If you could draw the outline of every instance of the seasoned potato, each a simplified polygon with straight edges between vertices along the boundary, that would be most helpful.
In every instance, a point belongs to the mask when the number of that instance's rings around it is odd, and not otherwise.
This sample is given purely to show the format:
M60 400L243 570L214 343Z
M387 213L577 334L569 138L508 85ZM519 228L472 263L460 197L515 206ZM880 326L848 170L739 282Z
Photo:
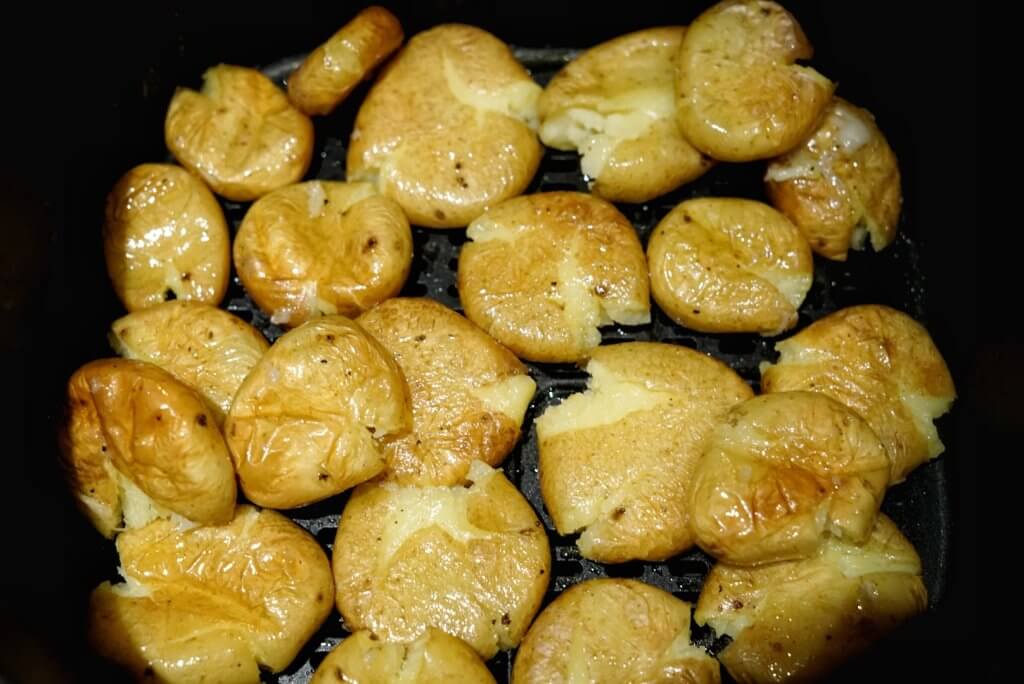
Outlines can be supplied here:
M693 477L693 524L699 546L724 563L747 565L803 558L813 555L829 535L860 544L869 538L890 477L890 462L884 446L867 423L849 409L821 393L787 392L758 396L734 407L713 433Z
M92 594L89 619L89 638L99 653L129 669L139 680L178 683L210 682L259 683L261 667L274 672L284 670L330 613L333 587L329 563L322 549L309 534L278 513L241 505L229 524L180 530L168 521L156 521L143 528L123 533L117 540L123 584L102 583Z
M694 617L699 625L709 624L719 636L729 635L733 640L717 657L732 676L740 683L817 681L845 660L863 651L875 640L927 607L927 593L921 578L921 564L915 549L884 514L878 516L871 538L862 546L831 537L814 558L747 568L718 564L706 577Z
M465 682L471 684L494 684L494 678L476 652L464 642L434 628L428 628L419 638L410 642L385 642L372 632L359 631L344 640L325 658L312 677L309 684L392 684L398 682L413 684L448 684L452 682Z
M540 487L544 502L560 534L582 533L577 543L583 556L606 564L634 560L663 560L690 547L695 541L691 524L690 491L693 473L711 431L732 406L752 396L750 388L727 366L703 354L685 348L659 343L633 342L597 348L585 368L591 377L586 390L549 409L536 421L539 452Z
M643 249L632 225L612 204L590 195L572 192L550 192L515 198L493 208L469 226L467 234L471 241L463 246L458 265L458 289L466 316L522 358L542 362L569 362L584 359L601 342L600 326L616 323L636 325L650 322L649 288Z
M327 314L357 315L380 301L399 293L409 273L413 251L410 227L400 207L392 200L378 194L371 184L313 180L276 190L254 203L246 213L234 242L234 262L243 285L258 306L270 314L273 322L294 327L316 316Z
M386 640L410 641L419 637L429 627L435 627L468 643L485 659L518 644L539 607L548 584L551 560L546 534L528 502L500 472L476 460L468 472L468 486L440 487L402 487L390 482L364 484L354 491L341 517L333 549L333 562L338 607L349 629L370 630Z
M677 123L675 84L676 63L685 27L674 26L645 30L621 36L592 48L572 61L553 77L539 99L540 136L545 145L564 150L578 150L581 154L581 166L593 193L613 201L644 202L670 191L698 177L710 168L711 162L687 142L680 132Z
M839 98L834 98L818 128L801 146L772 162L766 173L767 189L774 205L791 219L809 240L814 251L830 259L844 261L849 248L862 250L869 236L874 251L880 251L890 244L896 235L902 200L899 168L895 155L870 113Z
M296 182L305 174L311 160L313 145L313 128L310 120L290 104L286 95L258 70L221 64L204 72L202 91L179 88L171 101L165 121L165 138L168 149L180 163L204 179L217 194L234 201L251 201L277 188Z
M525 191L538 166L543 151L536 137L537 118L536 103L541 89L512 55L507 46L491 34L471 26L451 24L438 26L413 37L381 74L359 110L348 151L347 170L349 180L373 181L383 194L397 200L413 224L437 228L464 227L488 207Z
M343 101L360 82L368 77L371 71L400 46L404 36L399 20L388 10L379 6L371 6L358 13L355 17L310 54L288 79L288 97L297 108L308 115L327 114Z
M691 144L715 159L738 162L773 157L793 149L812 134L832 96L834 84L815 70L794 62L812 57L812 47L795 18L777 3L765 0L725 0L708 9L691 24L683 38L678 61L678 121L682 132Z
M328 316L309 322L283 335L262 357L239 388L225 422L225 434L243 491L253 503L278 508L294 508L335 495L380 473L386 465L380 440L407 431L412 426L408 389L400 370L389 353L357 324L342 316Z
M673 320L685 327L704 332L756 332L766 335L774 335L794 326L798 319L798 310L813 282L813 258L806 240L785 216L765 204L751 200L728 198L701 198L682 202L658 224L649 241L647 252L650 268L652 293L656 302Z
M73 374L67 387L67 417L60 438L66 476L80 508L104 536L111 538L122 529L140 527L157 517L176 516L197 524L217 524L229 521L234 510L236 493L235 476L229 455L211 410L200 395L154 364L120 359L103 359L86 364Z
M452 485L461 482L473 460L479 459L493 466L498 465L516 444L524 416L535 389L535 384L517 358L476 326L441 304L428 299L399 298L384 302L360 317L357 321L394 356L409 386L412 404L413 428L411 432L388 439L384 444L389 476L402 485Z
M197 302L174 301L156 305L144 311L132 313L113 322L109 335L112 347L121 356L154 364L169 372L178 380L199 392L212 408L218 424L222 424L236 392L244 379L269 346L260 332L237 317L218 308Z
M720 680L718 661L690 642L690 605L665 591L638 581L623 579L593 579L571 586L542 611L528 632L518 652L512 674L512 684L551 684L585 682L596 684L619 684L623 682L685 682L689 684L717 684Z
M132 169L119 179L106 201L103 241L107 270L116 294L129 311L136 311L170 299L194 300L216 305L224 298L230 273L229 234L222 210L213 195L201 181L180 167L168 164L143 164Z
M776 364L761 363L762 391L766 393L805 390L824 393L857 412L873 429L885 445L892 463L891 484L901 482L917 466L939 455L945 449L932 421L948 411L956 395L953 381L945 362L925 328L904 313L880 305L866 305L842 309L814 323L799 333L775 345L781 356Z

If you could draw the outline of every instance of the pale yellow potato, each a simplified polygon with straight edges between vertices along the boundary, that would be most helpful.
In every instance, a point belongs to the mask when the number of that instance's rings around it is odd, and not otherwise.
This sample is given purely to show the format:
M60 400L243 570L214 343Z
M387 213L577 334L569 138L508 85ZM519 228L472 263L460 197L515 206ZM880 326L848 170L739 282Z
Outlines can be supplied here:
M412 425L408 389L400 370L391 355L356 323L341 316L326 316L306 323L280 337L259 361L238 390L223 427L243 492L253 503L274 508L292 508L309 504L339 493L380 473L385 467L382 439L408 431Z
M310 684L426 684L448 684L455 682L474 684L494 684L494 678L476 652L464 642L437 629L429 628L422 635L412 642L389 642L368 631L358 631L341 642L324 660L314 673Z
M868 237L874 250L879 251L888 246L896 236L902 201L900 174L896 156L869 112L836 97L826 111L825 117L815 132L801 146L770 163L765 177L768 193L774 205L791 219L807 238L815 252L833 260L845 261L849 248L864 250Z
M463 480L473 460L478 459L492 466L500 464L518 441L524 416L536 388L525 367L513 354L472 323L441 304L429 299L399 298L383 302L356 320L393 355L408 384L412 403L413 425L411 432L385 440L384 446L389 478L403 485L455 485Z
M666 559L689 548L695 542L690 498L693 474L711 433L730 408L753 395L751 389L730 368L710 357L690 349L661 343L634 342L596 348L585 370L591 375L586 392L574 394L536 419L541 494L559 534L582 533L577 544L583 556L604 563Z
M690 642L690 605L660 589L637 581L625 579L593 579L571 586L542 611L527 634L517 654L512 674L512 684L573 684L580 682L599 684L682 682L689 684L718 684L720 678L718 661Z
M354 491L341 517L333 549L333 566L339 610L350 630L369 630L386 640L408 641L418 638L430 626L466 641L485 659L519 644L542 601L550 576L550 552L545 531L526 499L500 472L476 460L468 471L468 486L438 487L402 487L390 482L365 483Z
M437 228L464 227L489 207L523 192L534 176L543 152L537 137L537 99L541 90L503 42L480 28L447 23L414 36L382 72L360 108L351 137L347 158L348 180L373 182L383 194L397 201L413 224Z
M881 305L864 305L842 309L817 321L801 332L775 345L780 357L776 364L761 363L761 386L764 393L803 390L823 393L852 409L867 421L886 447L892 464L891 484L900 483L916 467L940 454L944 449L933 421L948 411L956 397L954 383L944 360L925 328L902 312Z
M203 73L203 87L200 92L180 87L172 99L166 116L164 132L167 147L180 163L201 177L218 195L234 201L251 201L277 188L299 181L311 162L314 132L311 121L290 103L285 93L256 69L220 64Z
M692 145L715 159L737 162L773 157L793 149L812 134L831 98L835 85L815 70L794 62L811 58L813 49L795 18L779 4L766 0L726 0L709 8L691 24L683 38L678 61L678 123L683 134Z
M314 180L282 188L262 197L247 210L234 242L234 263L243 285L256 304L271 316L272 322L293 327L320 315L338 314L353 317L401 290L410 270L413 248L410 226L400 207L392 200L378 194L371 184Z
M744 566L810 557L831 536L859 544L868 540L889 481L890 463L885 447L867 423L851 410L825 395L808 392L787 392L762 395L735 406L714 431L693 475L693 525L698 545L720 561Z
M539 99L540 137L545 144L556 149L580 151L581 168L593 193L609 200L639 203L664 194L702 175L713 163L685 140L678 128L675 91L676 63L685 27L673 26L643 30L618 37L589 49L564 67L552 78Z
M143 164L132 169L122 176L107 197L103 230L104 253L109 277L116 293L128 311L137 311L171 299L193 300L216 305L224 298L230 274L230 237L223 213L216 199L203 182L181 167L168 164Z
M229 521L234 511L236 494L235 475L231 460L211 409L199 394L157 366L145 362L120 359L101 359L82 366L70 378L67 388L67 416L60 433L63 468L77 504L103 536L111 538L124 529L141 527L157 517L170 517L198 524L219 524Z
M93 591L89 614L89 636L95 650L131 671L138 680L180 684L211 682L247 684L260 682L260 667L276 673L286 668L330 613L333 584L326 554L309 534L278 513L241 505L229 524L182 529L167 521L156 521L141 529L126 532L116 539L123 582L113 585L105 582Z
M360 82L367 78L373 70L401 45L404 35L398 19L388 10L379 6L372 6L363 10L311 53L287 80L288 97L298 109L308 115L327 114L343 101Z
M544 362L570 362L584 359L601 341L599 327L616 323L638 325L650 322L649 286L643 249L631 223L611 204L591 195L572 192L550 192L515 198L493 208L470 225L467 234L471 241L463 245L458 264L458 291L467 317L523 359Z
M813 257L807 241L786 217L766 204L750 200L730 198L701 198L682 202L657 225L649 240L647 251L652 293L656 302L674 321L685 327L703 332L754 332L775 336L798 322L798 310L813 282Z
M260 332L234 315L210 305L187 301L173 301L158 304L143 311L132 313L114 321L109 332L110 345L120 356L157 365L199 393L213 410L218 425L222 424L236 392L244 379L270 346Z
M921 564L916 550L885 515L879 515L868 542L858 545L831 537L813 558L748 568L717 564L705 579L694 617L699 625L709 624L719 636L730 635L733 640L717 657L739 683L783 682L792 683L818 681L844 661L861 653L889 631L927 607L927 593L921 578Z

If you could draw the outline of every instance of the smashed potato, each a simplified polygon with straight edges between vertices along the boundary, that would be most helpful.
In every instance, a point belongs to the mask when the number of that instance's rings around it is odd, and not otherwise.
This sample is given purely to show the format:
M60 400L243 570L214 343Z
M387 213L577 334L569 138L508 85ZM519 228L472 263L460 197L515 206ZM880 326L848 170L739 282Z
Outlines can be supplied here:
M327 316L304 324L280 337L250 372L237 393L224 426L225 434L244 494L257 505L292 509L339 493L380 473L386 466L380 440L411 428L411 413L408 390L401 371L390 354L355 322L340 316Z
M560 535L582 532L577 543L583 556L604 563L667 559L694 544L690 498L691 478L712 431L732 406L752 396L750 388L730 368L708 356L689 349L661 343L634 342L596 348L585 370L591 375L587 390L547 410L536 420L541 494Z
M691 24L683 38L678 61L678 123L683 134L692 145L715 159L737 162L773 157L793 149L812 134L831 98L835 85L815 70L794 62L812 57L812 47L794 17L777 3L764 0L725 0L708 9Z
M546 591L550 570L550 554L547 536L530 505L502 473L476 460L470 467L467 486L441 487L402 487L388 481L362 485L354 491L340 519L333 550L333 565L339 610L351 630L369 629L386 640L416 640L431 625L466 642L485 659L519 644Z
M524 416L535 390L535 384L520 361L491 337L461 316L433 300L402 298L385 301L360 317L357 322L393 354L409 386L412 405L413 427L410 432L387 440L384 446L389 476L402 485L454 485L464 478L473 460L478 459L492 466L498 465L516 444Z
M230 273L230 239L224 215L214 196L201 181L180 167L168 164L143 164L132 169L119 179L107 198L103 231L104 252L108 273L116 294L129 311L137 311L167 300L178 299L218 304L225 295Z
M271 315L272 322L293 327L319 315L340 314L351 317L398 293L410 272L413 248L410 227L400 207L392 200L378 194L371 184L313 180L276 190L254 203L246 213L234 242L234 262L243 285L258 306Z
M349 180L373 182L383 194L397 201L413 224L437 228L464 227L487 208L525 191L539 164L543 149L536 138L537 118L536 102L541 90L503 42L480 28L446 23L414 36L382 73L359 109L348 150L347 171Z
M471 224L466 232L471 241L463 246L458 263L458 291L467 317L525 360L548 362L571 362L586 358L602 339L598 327L615 323L638 325L650 322L649 288L644 250L630 222L612 204L590 195L572 192L550 192L515 198L493 208Z
M650 267L652 293L656 302L672 319L684 327L704 332L757 332L763 335L774 335L794 326L798 320L798 310L811 286L813 278L813 257L806 240L785 216L765 204L751 200L728 198L701 198L682 202L657 225L649 240L647 254Z
M892 463L891 484L901 482L916 467L940 454L944 449L933 421L948 411L956 397L953 381L945 362L925 328L902 312L881 305L864 305L842 309L817 321L799 333L775 345L780 357L776 364L761 363L761 386L764 393L803 390L823 393L852 409L865 419L885 445Z
M85 364L72 375L67 386L67 416L60 438L65 472L78 505L102 534L110 539L123 529L141 527L156 518L177 516L195 524L217 524L229 521L234 510L236 493L235 476L231 460L212 413L200 395L157 366L143 362L119 359L102 359Z
M254 69L222 64L208 69L203 75L202 91L179 88L172 99L165 120L165 138L168 149L180 163L204 179L217 194L234 201L250 201L278 188L298 181L305 173L311 161L313 146L313 127L311 121L288 101L287 96L262 73Z

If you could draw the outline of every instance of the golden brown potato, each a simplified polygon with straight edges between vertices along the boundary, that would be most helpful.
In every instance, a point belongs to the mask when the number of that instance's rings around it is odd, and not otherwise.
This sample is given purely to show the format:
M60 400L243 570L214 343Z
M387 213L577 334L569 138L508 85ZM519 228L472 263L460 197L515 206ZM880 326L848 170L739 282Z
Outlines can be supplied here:
M230 273L230 239L223 212L213 195L201 181L182 168L168 164L143 164L132 169L121 177L107 197L103 233L104 251L108 273L117 296L129 311L137 311L170 299L193 300L217 305L224 297Z
M309 684L392 684L397 682L412 684L448 684L455 682L473 684L494 684L494 678L476 652L464 642L434 628L429 628L413 642L388 642L368 631L359 631L347 638L326 657L312 677Z
M824 393L857 412L873 429L885 445L892 463L891 484L901 482L917 466L939 455L945 449L932 421L948 411L956 395L952 378L943 358L924 327L902 312L880 305L866 305L842 309L814 323L799 333L775 345L781 356L775 365L762 363L762 389L764 393L804 390Z
M672 319L684 327L704 332L756 332L775 336L798 322L798 310L812 284L813 276L813 258L806 240L785 216L763 203L744 199L724 198L701 198L682 202L660 222L650 237L647 253L650 268L652 293L656 302Z
M123 529L140 527L157 517L177 515L195 524L217 524L229 521L234 510L236 493L235 476L229 455L211 410L200 395L154 364L120 359L103 359L84 365L70 377L67 392L67 416L60 438L66 477L79 506L103 535L110 538Z
M292 106L284 92L258 70L222 64L208 69L203 75L203 89L199 92L180 87L172 98L165 121L165 139L168 149L181 164L203 178L217 194L234 201L250 201L278 188L298 181L305 173L311 160L313 145L313 125L305 115Z
M130 314L113 322L109 335L112 347L120 356L157 365L199 393L213 410L218 425L222 424L236 392L244 379L269 346L260 332L237 317L218 308L197 302L174 301L159 304L143 311Z
M317 316L335 314L355 316L379 302L398 293L409 274L413 248L410 227L400 207L392 200L382 196L368 183L350 183L314 180L276 190L254 203L246 213L234 242L234 262L243 285L258 306L269 314L274 323L295 326Z
M703 174L712 164L685 140L677 125L675 84L676 64L685 27L673 26L634 32L595 46L572 61L553 77L538 101L541 140L547 145L561 150L578 150L581 155L581 167L592 193L613 201L644 202L673 190Z
M361 316L357 321L393 355L409 385L413 416L413 431L389 439L384 443L389 477L404 485L452 485L461 482L473 460L478 459L496 467L518 442L521 424L536 387L523 365L514 355L469 321L437 302L427 299L398 298L386 301Z
M518 652L512 674L512 684L552 684L584 682L595 684L619 684L623 682L685 682L689 684L719 684L719 663L702 649L690 643L690 605L665 591L638 581L623 579L593 579L571 586L543 610L527 634Z
M545 411L536 422L541 492L546 506L560 534L582 533L577 543L583 556L606 564L636 560L663 560L688 548L695 542L691 524L690 491L693 472L714 427L732 406L752 396L750 388L730 368L708 356L689 349L661 343L632 342L596 348L586 368L591 377L586 390Z
M730 635L733 640L717 657L737 682L748 684L764 682L816 682L832 669L866 649L873 642L926 607L927 593L921 578L921 564L915 549L884 514L878 516L871 538L862 546L831 537L814 558L747 568L718 564L707 575L694 617L699 625L709 624L719 636Z
M899 167L894 153L870 113L839 98L834 98L818 128L801 146L772 162L766 173L767 189L772 201L806 236L815 252L831 259L844 261L849 248L862 250L869 236L874 251L880 251L890 244L896 235L902 200Z
M402 487L389 482L365 484L354 491L341 517L333 549L333 565L339 610L350 630L369 629L386 640L408 641L419 637L430 625L463 640L485 659L519 644L546 591L550 572L550 554L546 534L530 505L502 473L476 460L468 472L469 486L439 487Z
M89 637L96 651L129 669L138 680L189 684L198 682L251 683L260 682L259 666L277 673L287 666L330 613L333 585L328 560L319 545L309 534L276 512L241 505L230 524L181 530L168 521L157 521L139 530L127 531L116 540L124 583L100 585L92 594L89 619Z
M649 288L643 249L632 225L612 204L590 195L572 192L550 192L515 198L493 208L470 225L467 234L471 241L463 246L458 263L458 290L466 316L522 358L542 362L570 362L584 359L601 341L600 327L615 322L633 326L650 322Z
M811 557L829 535L860 544L869 538L890 477L890 462L884 446L866 422L848 408L824 395L810 392L786 392L758 396L734 407L713 433L693 476L693 524L698 545L719 560L730 564L749 565Z
M682 133L692 145L715 159L738 162L773 157L793 149L812 134L832 96L835 85L815 70L794 62L812 57L813 49L795 18L777 3L765 0L725 0L708 9L691 24L683 38L678 61L678 120Z
M288 97L297 108L308 115L327 114L343 101L360 82L368 77L370 72L401 45L404 35L398 19L388 10L379 6L372 6L363 10L310 54L288 79Z
M503 42L479 28L447 23L414 36L383 71L359 110L347 155L348 179L374 182L383 194L397 200L413 224L437 228L464 227L489 207L523 192L536 172L543 151L535 135L537 124L536 102L541 90Z
M292 509L339 493L380 473L386 465L380 440L411 428L411 410L407 386L400 370L389 353L357 324L342 316L327 316L307 323L283 335L258 362L238 390L224 426L225 434L243 491L254 504Z

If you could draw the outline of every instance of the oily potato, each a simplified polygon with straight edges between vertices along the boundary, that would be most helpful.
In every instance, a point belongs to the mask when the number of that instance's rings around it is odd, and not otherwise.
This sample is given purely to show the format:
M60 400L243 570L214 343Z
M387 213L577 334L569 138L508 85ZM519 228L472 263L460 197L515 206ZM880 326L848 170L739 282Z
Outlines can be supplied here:
M270 346L260 332L234 315L210 305L187 301L173 301L159 304L142 311L129 314L115 321L111 326L109 337L113 349L124 358L148 362L163 368L180 381L198 392L213 409L218 425L222 424L236 392L244 379Z
M467 317L525 360L548 362L570 362L585 359L601 340L599 327L615 322L633 326L650 322L649 289L644 251L630 222L610 203L590 195L572 192L550 192L515 198L492 208L471 224L466 232L471 241L463 246L458 263L458 292Z
M536 421L539 456L540 487L544 502L560 534L582 533L577 543L583 556L604 563L667 559L694 544L690 491L693 473L714 428L732 406L752 396L750 388L728 367L710 357L687 348L660 343L632 342L596 348L585 370L591 375L587 389L548 409Z
M539 164L543 149L536 138L537 118L536 103L541 90L503 42L480 28L446 23L414 36L381 73L359 110L347 154L348 180L373 182L383 194L397 201L413 224L436 228L462 228L491 206L525 191Z
M319 315L339 314L353 317L380 301L399 293L409 273L413 249L410 227L400 207L392 200L378 194L371 184L314 180L282 188L262 197L248 209L234 242L234 262L243 286L258 306L270 315L272 322L293 327Z
M880 514L869 539L862 546L831 537L813 558L748 568L717 564L705 579L694 617L697 623L710 625L719 636L728 635L733 639L717 657L734 679L744 684L818 681L842 662L858 654L902 622L926 609L927 593L921 578L921 563L915 549L886 516Z
M361 485L351 496L340 519L332 557L339 610L350 630L368 629L386 640L406 641L418 638L429 627L435 627L468 643L485 659L518 645L543 599L550 573L550 553L546 534L530 505L502 473L476 460L469 469L467 486L441 487L403 487L386 481Z
M410 432L387 440L384 445L389 477L404 485L452 485L461 482L473 460L478 459L492 466L498 465L517 443L525 413L535 391L535 385L524 366L514 355L469 321L437 302L427 299L399 298L383 302L356 320L393 355L409 386L412 406L413 426Z
M236 494L235 475L228 452L211 410L200 395L157 366L139 361L103 358L80 367L70 378L67 388L67 415L60 434L63 467L77 504L105 537L112 538L122 529L140 527L157 517L177 516L196 524L217 524L229 521L234 510Z
M689 144L678 129L675 88L676 62L685 28L680 25L643 30L618 37L589 49L560 70L547 85L538 102L541 140L547 145L562 150L577 150L581 155L581 168L594 194L613 201L644 202L673 190L703 174L712 162Z
M256 504L278 508L294 508L332 496L379 474L386 466L380 440L411 428L411 412L407 385L392 356L357 324L342 316L327 316L309 322L283 335L262 357L239 388L224 425L225 435L245 495Z
M372 72L380 63L400 46L404 36L399 20L388 10L379 6L372 6L363 10L309 55L288 79L287 87L289 100L301 111L308 115L327 115L350 94L352 90Z
M765 178L772 203L789 218L805 235L816 253L834 260L845 261L849 249L862 250L869 238L874 251L879 251L888 246L896 235L902 202L899 166L895 154L869 112L836 97L826 111L825 117L815 132L799 147L772 162L768 167Z
M123 533L116 541L124 583L103 583L92 592L89 615L89 637L96 651L130 670L138 680L188 684L198 682L253 683L261 682L260 667L277 673L287 667L330 613L333 584L326 554L309 534L278 513L241 505L229 524L181 530L168 521L156 521L143 528Z
M132 169L119 179L106 200L103 243L107 271L117 296L129 311L137 311L170 299L192 300L217 305L224 298L230 273L230 239L224 215L214 196L200 180L181 167L168 164L142 164Z
M583 682L595 684L619 684L623 682L685 682L689 684L719 684L719 663L702 649L690 643L690 605L661 589L634 580L622 579L592 579L571 586L542 611L525 637L516 657L512 674L512 684L553 684Z
M890 463L885 447L867 423L851 410L825 395L808 392L783 392L758 396L734 407L715 430L694 473L692 507L697 544L720 561L737 565L751 565L810 557L830 535L860 544L869 538L890 477Z
M842 309L819 320L776 346L780 356L776 364L761 363L761 389L764 393L803 390L824 393L855 411L872 427L887 449L892 465L890 484L900 483L916 467L940 454L944 449L933 421L948 411L956 397L954 383L944 360L925 328L902 312L881 305L864 305Z
M165 139L168 149L181 164L204 179L218 195L233 201L250 201L278 188L298 181L305 173L311 161L313 146L313 125L307 117L290 104L286 95L264 75L255 69L221 64L207 70L203 75L203 87L200 92L180 87L172 98L165 120Z
M807 241L785 216L766 204L750 200L730 198L701 198L682 202L657 225L648 243L647 253L653 298L671 318L682 326L703 332L757 332L763 335L774 335L794 326L798 319L798 310L812 284L813 276L813 257Z
M795 18L777 3L766 0L725 0L708 9L689 26L682 41L678 61L678 123L683 134L692 145L715 159L737 162L773 157L793 149L812 134L831 98L835 85L815 70L794 62L812 57L812 47Z

